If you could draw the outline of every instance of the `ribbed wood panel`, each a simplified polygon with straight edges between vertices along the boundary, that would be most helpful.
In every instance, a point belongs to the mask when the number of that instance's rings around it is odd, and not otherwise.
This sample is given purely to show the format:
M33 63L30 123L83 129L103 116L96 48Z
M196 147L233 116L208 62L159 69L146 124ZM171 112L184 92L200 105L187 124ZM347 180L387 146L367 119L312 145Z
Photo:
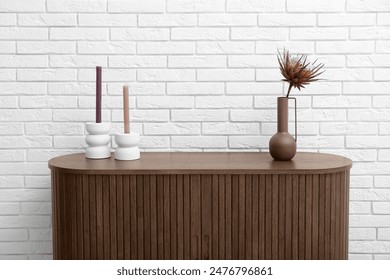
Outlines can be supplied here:
M53 225L53 250L55 259L346 259L348 252L348 223L349 171L323 174L227 174L133 175L94 175L62 173L57 171L52 171Z

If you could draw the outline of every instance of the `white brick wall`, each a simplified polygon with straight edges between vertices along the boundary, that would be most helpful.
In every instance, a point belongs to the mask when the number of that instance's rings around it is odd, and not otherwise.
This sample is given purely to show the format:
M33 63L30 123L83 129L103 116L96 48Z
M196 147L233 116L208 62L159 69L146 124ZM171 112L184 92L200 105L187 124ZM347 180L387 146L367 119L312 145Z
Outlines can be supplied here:
M143 134L141 146L146 150L189 150L193 151L224 150L266 150L270 136L275 132L275 99L287 89L280 81L275 53L277 48L312 54L326 64L325 80L309 86L301 92L292 91L298 99L299 137L298 146L300 150L325 152L349 156L354 162L351 179L350 232L350 258L355 259L390 259L390 97L390 1L379 0L94 0L0 0L0 259L51 259L50 216L51 212L49 171L46 164L49 158L82 150L84 145L85 121L94 121L94 65L104 66L103 105L103 119L113 123L113 131L122 129L121 85L128 82L130 89L133 127Z

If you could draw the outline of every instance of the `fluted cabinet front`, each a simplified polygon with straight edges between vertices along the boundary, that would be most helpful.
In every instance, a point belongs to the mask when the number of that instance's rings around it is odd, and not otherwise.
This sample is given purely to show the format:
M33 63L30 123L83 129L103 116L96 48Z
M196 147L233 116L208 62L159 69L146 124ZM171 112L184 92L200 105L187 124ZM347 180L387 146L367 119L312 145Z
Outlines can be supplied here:
M348 255L348 219L349 171L321 174L215 174L140 175L114 174L73 174L52 170L53 226L53 250L55 259L346 259Z

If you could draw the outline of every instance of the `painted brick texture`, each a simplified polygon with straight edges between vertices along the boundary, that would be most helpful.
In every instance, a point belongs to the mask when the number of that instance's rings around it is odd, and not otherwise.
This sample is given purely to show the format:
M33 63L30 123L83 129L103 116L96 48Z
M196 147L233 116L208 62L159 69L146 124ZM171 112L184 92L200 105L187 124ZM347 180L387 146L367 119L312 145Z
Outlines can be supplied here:
M315 151L345 155L354 161L351 177L350 231L350 259L390 259L390 97L390 2L381 0L71 0L1 0L0 5L0 259L51 259L51 224L50 181L47 160L54 156L84 151L85 121L94 121L94 66L103 65L103 120L113 122L113 131L122 130L121 85L129 84L132 127L142 134L141 146L144 151L267 151L269 139L276 129L276 97L286 91L286 85L281 84L275 51L285 47L296 53L308 53L326 64L325 80L309 86L301 92L294 90L292 94L298 97L299 151Z

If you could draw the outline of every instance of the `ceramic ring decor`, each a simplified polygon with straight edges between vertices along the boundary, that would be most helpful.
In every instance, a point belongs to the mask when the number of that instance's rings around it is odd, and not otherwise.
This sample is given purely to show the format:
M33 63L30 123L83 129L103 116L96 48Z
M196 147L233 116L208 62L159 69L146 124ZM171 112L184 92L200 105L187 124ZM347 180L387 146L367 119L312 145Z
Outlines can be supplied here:
M94 135L101 135L109 133L109 132L111 129L111 124L109 123L94 123L90 122L92 123L86 123L86 129L89 134Z
M87 135L86 137L86 141L87 145L94 147L99 146L103 146L110 142L110 136L108 135Z
M138 146L139 144L140 138L140 134L132 132L133 133L116 133L115 136L115 141L118 146L115 150L115 159L118 160L136 160L140 158L140 151Z
M111 123L86 123L86 130L90 134L86 136L86 142L88 146L86 148L85 157L89 159L103 159L111 157L111 149L109 145L111 139L109 135L111 128Z
M349 171L353 162L345 157L327 154L298 152L292 161L274 161L269 153L247 152L204 152L200 153L180 152L146 152L137 161L120 161L113 158L99 161L86 160L83 154L75 154L57 157L49 161L52 179L53 259L128 259L137 260L148 259L157 260L204 259L348 259L348 247ZM118 143L126 145L135 144L139 137L129 135L124 138L117 134Z

